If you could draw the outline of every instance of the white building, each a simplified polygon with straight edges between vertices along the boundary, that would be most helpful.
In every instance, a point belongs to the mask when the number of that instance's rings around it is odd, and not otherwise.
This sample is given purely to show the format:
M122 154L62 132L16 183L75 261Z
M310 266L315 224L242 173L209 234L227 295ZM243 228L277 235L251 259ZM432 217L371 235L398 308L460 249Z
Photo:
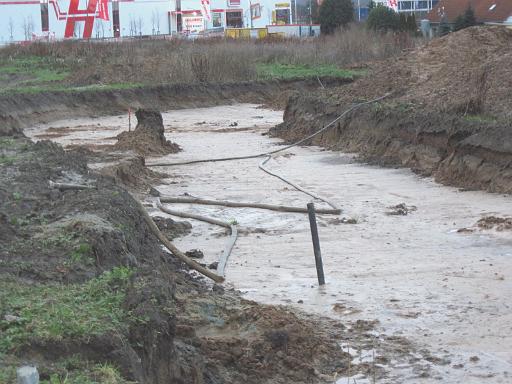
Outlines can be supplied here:
M170 0L132 0L128 1L120 0L0 0L0 42L32 40L40 38L103 38L142 35L162 34L169 33L169 20Z
M170 17L171 33L197 33L206 30L211 30L229 28L263 28L269 25L292 24L292 1L282 0L171 0L171 8Z
M415 13L422 15L427 13L435 7L440 0L374 0L374 4L380 4L385 5L393 9L398 12Z

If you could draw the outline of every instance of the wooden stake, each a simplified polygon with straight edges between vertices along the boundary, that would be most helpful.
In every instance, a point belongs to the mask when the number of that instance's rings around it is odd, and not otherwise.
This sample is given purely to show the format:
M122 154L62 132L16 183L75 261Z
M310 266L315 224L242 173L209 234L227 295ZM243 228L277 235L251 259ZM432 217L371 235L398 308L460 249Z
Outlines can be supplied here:
M313 244L315 259L318 281L320 286L325 285L325 279L324 275L322 258L321 254L316 217L314 203L308 203L307 205Z

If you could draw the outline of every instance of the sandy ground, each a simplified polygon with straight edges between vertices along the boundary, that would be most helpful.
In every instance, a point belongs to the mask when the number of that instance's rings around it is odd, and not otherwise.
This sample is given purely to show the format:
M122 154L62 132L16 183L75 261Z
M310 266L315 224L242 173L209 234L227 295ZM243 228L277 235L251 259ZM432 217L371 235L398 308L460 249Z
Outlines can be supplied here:
M228 263L226 275L229 284L243 291L246 297L265 303L291 305L303 310L342 320L378 319L380 334L405 336L446 363L432 365L420 374L411 365L391 360L386 368L390 374L381 383L508 383L512 381L512 312L509 299L512 295L512 233L487 231L457 232L460 228L472 227L483 215L512 216L512 199L508 196L474 192L464 192L437 184L403 169L385 169L356 163L351 155L332 152L313 147L293 149L269 162L268 167L334 202L344 209L342 216L356 219L358 224L338 224L334 216L321 216L318 220L327 286L318 289L307 216L249 209L178 205L173 207L227 220L236 219L242 232ZM256 153L276 148L280 141L261 134L281 120L281 113L258 108L252 104L202 109L173 111L163 114L168 138L183 147L183 152L157 159L175 161ZM257 160L211 163L157 169L173 176L170 184L157 187L164 194L178 195L185 193L200 197L241 201L305 206L310 198L259 170ZM37 126L24 132L36 140L40 134L61 132L62 136L51 138L63 144L113 144L111 137L127 128L127 116L83 120L79 119ZM182 249L201 248L205 253L207 262L218 260L226 239L223 229L194 221L192 234L175 242ZM402 203L417 208L405 216L389 215L390 207ZM357 377L357 383L371 382L370 378ZM349 382L347 378L340 378L339 383Z

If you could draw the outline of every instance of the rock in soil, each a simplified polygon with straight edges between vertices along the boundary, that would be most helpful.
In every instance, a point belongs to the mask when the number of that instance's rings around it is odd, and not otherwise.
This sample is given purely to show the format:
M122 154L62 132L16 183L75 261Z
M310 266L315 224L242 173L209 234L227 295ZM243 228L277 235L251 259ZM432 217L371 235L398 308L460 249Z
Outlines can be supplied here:
M172 241L173 239L187 235L191 232L192 226L189 222L185 221L181 221L179 222L174 220L170 218L166 218L157 216L152 218L157 226L168 239Z
M186 256L190 257L191 258L201 259L204 258L204 254L201 250L197 249L195 249L185 252Z

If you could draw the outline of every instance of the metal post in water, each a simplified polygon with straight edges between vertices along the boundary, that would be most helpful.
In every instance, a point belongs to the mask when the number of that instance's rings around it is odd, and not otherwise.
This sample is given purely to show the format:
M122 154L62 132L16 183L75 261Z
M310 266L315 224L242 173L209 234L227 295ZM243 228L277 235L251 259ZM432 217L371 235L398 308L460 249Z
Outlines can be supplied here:
M315 259L318 281L320 286L325 284L325 280L323 268L323 264L320 247L316 217L314 203L308 203L307 206L309 218L313 244Z

